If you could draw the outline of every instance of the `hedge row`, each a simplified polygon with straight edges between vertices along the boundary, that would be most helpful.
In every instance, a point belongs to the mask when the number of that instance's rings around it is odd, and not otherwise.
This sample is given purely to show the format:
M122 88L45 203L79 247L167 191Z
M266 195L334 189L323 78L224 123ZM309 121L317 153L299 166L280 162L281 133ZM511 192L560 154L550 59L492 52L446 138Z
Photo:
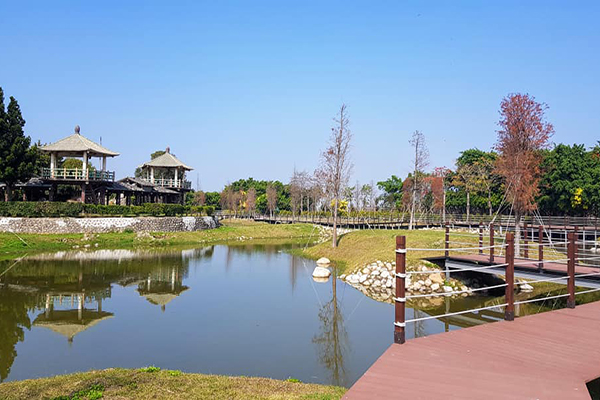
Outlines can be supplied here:
M5 217L71 217L94 216L166 216L193 215L212 215L215 210L213 206L186 206L175 204L168 204L148 203L138 206L114 205L100 205L76 203L56 202L0 202L0 216Z

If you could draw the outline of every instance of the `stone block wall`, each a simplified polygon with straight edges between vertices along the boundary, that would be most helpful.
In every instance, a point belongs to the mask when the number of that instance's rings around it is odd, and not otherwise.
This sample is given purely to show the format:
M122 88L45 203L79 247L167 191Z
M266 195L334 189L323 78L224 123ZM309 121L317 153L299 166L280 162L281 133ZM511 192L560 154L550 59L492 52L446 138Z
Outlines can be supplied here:
M0 217L0 232L31 233L95 233L116 232L130 230L137 232L169 232L194 231L217 228L219 220L215 217L108 217L86 218L22 218Z

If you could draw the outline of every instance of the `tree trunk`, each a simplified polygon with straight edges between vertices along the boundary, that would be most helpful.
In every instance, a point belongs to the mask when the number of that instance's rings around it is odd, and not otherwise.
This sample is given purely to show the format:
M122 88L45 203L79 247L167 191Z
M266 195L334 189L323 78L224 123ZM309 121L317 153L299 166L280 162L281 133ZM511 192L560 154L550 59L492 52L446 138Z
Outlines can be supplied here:
M338 200L336 196L334 200L333 221L333 230L332 243L332 247L335 248L337 247L337 225L338 205Z
M413 189L413 193L411 206L410 219L409 226L409 230L412 230L414 226L415 222L415 218L416 198L416 191L417 190ZM413 185L414 186L415 186L414 182Z
M444 188L443 190L443 199L442 216L442 222L445 223L446 221L446 192Z
M466 217L466 222L469 223L470 219L470 194L467 190L467 198L466 211L467 219Z
M489 212L489 216L492 216L493 214L492 204L491 199L491 192L488 192L488 204Z
M515 257L520 257L520 253L521 247L520 243L521 237L521 224L522 216L520 213L516 212L515 213Z

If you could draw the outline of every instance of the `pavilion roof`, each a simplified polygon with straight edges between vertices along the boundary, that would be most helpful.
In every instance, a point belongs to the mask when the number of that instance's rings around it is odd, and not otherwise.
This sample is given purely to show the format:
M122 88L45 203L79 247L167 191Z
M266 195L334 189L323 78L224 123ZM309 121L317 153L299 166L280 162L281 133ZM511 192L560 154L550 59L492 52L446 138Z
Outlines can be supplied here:
M119 154L108 149L94 142L80 134L79 126L75 126L75 133L60 140L54 143L43 146L40 149L47 152L54 152L72 154L82 154L87 151L90 156L107 156L111 157L118 156Z
M171 168L178 167L190 171L194 169L192 168L182 162L176 157L170 153L170 149L171 148L167 147L166 152L163 154L141 165L143 167Z

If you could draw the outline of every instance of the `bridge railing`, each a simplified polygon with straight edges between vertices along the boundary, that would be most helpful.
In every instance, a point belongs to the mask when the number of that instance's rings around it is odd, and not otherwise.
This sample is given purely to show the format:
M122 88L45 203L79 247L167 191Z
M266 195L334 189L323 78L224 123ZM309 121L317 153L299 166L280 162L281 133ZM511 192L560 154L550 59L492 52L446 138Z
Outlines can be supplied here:
M407 324L427 320L447 317L493 309L504 308L504 319L511 322L514 318L515 305L565 298L567 308L574 308L576 304L576 296L599 291L600 287L583 290L576 290L576 279L600 277L600 268L592 266L589 261L600 261L600 254L585 252L581 254L581 246L585 244L585 234L576 230L567 233L566 242L556 242L542 232L536 245L539 252L537 259L522 258L515 255L516 247L514 232L506 232L500 243L496 242L493 226L489 230L489 244L484 244L483 227L480 227L478 234L472 235L457 233L461 241L451 241L449 227L446 226L444 249L429 249L407 248L405 236L396 236L396 289L394 301L395 305L394 343L404 343L406 339L405 330ZM449 260L451 253L460 253L459 259L466 254L470 256L475 265L471 268L461 268L456 270L444 269L447 276L454 272L497 270L502 269L506 280L503 284L491 285L463 290L454 289L438 293L407 294L406 287L407 279L423 274L431 274L432 270L422 271L408 271L406 267L407 253L414 251L423 252L439 252L444 250L445 262ZM406 305L408 301L425 297L450 296L504 288L504 303L489 306L416 318L406 320ZM545 261L554 263L554 275L543 275L542 279L528 280L528 283L566 283L567 293L537 297L530 299L515 301L515 268L526 268L535 265L542 269ZM551 248L555 253L548 259L544 259L544 248ZM556 245L564 244L565 253L556 250ZM525 241L522 243L526 248L531 245ZM504 254L496 257L495 250ZM561 275L560 265L565 265Z

